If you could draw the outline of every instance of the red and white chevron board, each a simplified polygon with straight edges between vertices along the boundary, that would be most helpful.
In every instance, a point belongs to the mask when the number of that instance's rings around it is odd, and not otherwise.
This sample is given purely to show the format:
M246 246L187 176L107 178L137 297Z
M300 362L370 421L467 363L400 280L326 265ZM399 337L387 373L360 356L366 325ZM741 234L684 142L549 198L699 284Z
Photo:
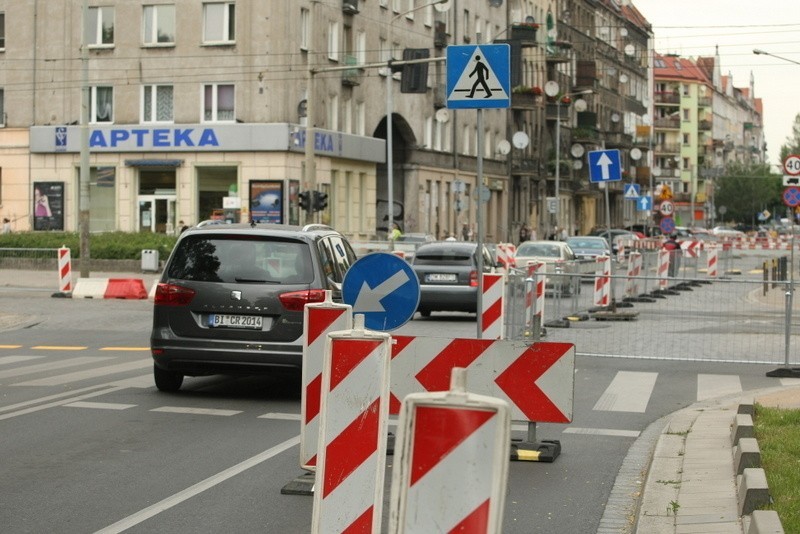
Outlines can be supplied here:
M668 275L670 260L670 250L661 249L658 253L658 258L657 275L659 279L659 286L662 288L666 288L668 285Z
M313 502L312 533L357 533L380 532L383 501L388 425L388 399L390 335L363 329L363 316L358 315L355 321L355 330L329 333L322 378L320 448L317 458Z
M68 292L72 291L71 268L71 253L69 248L63 247L58 249L59 290L61 292Z
M716 278L718 274L718 251L716 246L706 248L707 258L707 275L712 278Z
M527 285L526 290L526 309L525 314L526 326L530 326L534 317L539 317L540 323L543 322L545 301L546 267L546 263L542 262L528 262L527 267L527 278L533 279L533 283Z
M629 256L629 260L625 291L626 297L636 297L639 293L638 277L640 276L642 265L642 254L639 252L631 252Z
M683 254L683 257L694 258L698 257L700 251L703 250L703 242L694 240L685 240L680 242L680 246Z
M328 333L352 329L352 306L331 302L331 291L326 291L325 302L306 305L304 309L304 319L301 408L300 461L301 468L313 470L316 463L316 456L318 451L322 371Z
M596 273L594 289L594 306L605 307L610 306L611 262L610 256L598 256L596 259L599 269Z
M458 367L467 369L469 374L469 389L475 393L499 398L509 402L512 410L512 419L516 421L567 423L572 420L573 404L575 347L569 343L538 342L529 346L523 342L503 340L393 336L391 371L390 414L399 414L401 400L411 393L447 391L452 370Z
M485 339L501 339L504 334L503 324L505 283L505 275L501 274L485 273L483 275L482 297L481 324L482 328L481 337Z
M406 534L453 533L493 534L502 532L502 520L508 472L508 459L510 452L510 421L508 404L498 399L466 393L460 394L448 392L410 395L404 401L399 422L392 481L392 494L389 532Z

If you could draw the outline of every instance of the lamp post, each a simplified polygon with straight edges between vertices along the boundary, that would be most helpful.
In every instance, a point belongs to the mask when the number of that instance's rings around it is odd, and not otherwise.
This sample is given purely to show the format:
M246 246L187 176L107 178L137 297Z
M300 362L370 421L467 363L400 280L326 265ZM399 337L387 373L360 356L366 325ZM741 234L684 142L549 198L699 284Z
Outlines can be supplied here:
M753 53L757 55L765 55L774 57L778 59L799 65L800 65L800 62L798 61L783 57L779 56L763 50L759 49L753 49Z
M393 128L392 120L393 108L393 75L392 71L393 51L393 26L396 20L415 11L434 5L442 5L438 10L445 11L449 8L448 0L435 0L411 9L393 16L388 26L388 37L387 41L389 53L387 61L386 90L386 138L387 160L387 234L391 232L394 221L393 206L394 201L393 194ZM393 249L395 243L390 240L390 248Z
M556 202L554 208L554 226L558 226L559 221L560 195L560 153L561 141L560 137L561 111L561 103L570 104L570 97L575 96L594 93L592 90L586 90L569 93L559 94L560 89L558 83L554 81L548 81L545 85L544 89L547 96L552 97L557 97L556 102L557 118L555 128L555 196Z

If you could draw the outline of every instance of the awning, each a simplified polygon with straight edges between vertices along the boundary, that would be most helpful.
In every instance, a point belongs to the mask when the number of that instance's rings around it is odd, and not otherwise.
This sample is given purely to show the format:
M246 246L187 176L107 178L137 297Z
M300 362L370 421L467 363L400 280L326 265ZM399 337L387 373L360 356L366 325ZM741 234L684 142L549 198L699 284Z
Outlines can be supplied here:
M125 160L125 165L131 167L181 167L185 161L181 159L136 159L134 160Z

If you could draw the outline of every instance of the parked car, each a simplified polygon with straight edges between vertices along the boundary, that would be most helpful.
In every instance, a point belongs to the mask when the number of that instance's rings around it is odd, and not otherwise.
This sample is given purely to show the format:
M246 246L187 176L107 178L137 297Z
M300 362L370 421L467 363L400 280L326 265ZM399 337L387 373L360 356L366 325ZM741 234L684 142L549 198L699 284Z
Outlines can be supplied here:
M620 236L631 239L638 239L635 233L629 230L621 229L609 229L601 228L592 230L589 235L604 237L611 245L613 255L617 255L619 241L618 237Z
M477 242L446 242L425 243L418 248L412 263L412 268L418 278L420 286L420 299L418 311L422 317L429 317L433 311L465 312L477 313L478 289L478 261ZM483 247L481 252L483 257L483 273L494 272L495 265L487 248Z
M717 226L712 229L712 233L715 237L720 238L742 238L747 236L743 231L734 229L729 227L721 226Z
M227 224L192 228L182 233L167 261L155 292L151 349L154 365L155 385L161 391L178 391L185 376L268 373L278 368L301 368L304 307L306 303L325 301L325 290L331 290L334 300L341 300L341 285L345 274L356 257L347 239L329 227L321 225L294 226L262 224Z
M546 288L551 289L561 286L561 294L568 295L572 292L571 286L576 285L576 291L580 292L580 284L572 284L576 279L572 277L564 277L560 280L549 275L555 274L556 263L564 274L580 273L576 254L566 242L545 240L542 241L525 241L518 246L515 256L517 268L524 268L530 262L542 262L547 264L547 275Z
M594 259L599 256L612 256L611 247L608 242L604 237L596 236L575 236L567 239L566 243L573 251L578 259Z
M394 250L402 251L406 260L410 263L412 261L417 248L422 244L436 241L435 237L429 234L421 233L406 233L398 237L394 244Z

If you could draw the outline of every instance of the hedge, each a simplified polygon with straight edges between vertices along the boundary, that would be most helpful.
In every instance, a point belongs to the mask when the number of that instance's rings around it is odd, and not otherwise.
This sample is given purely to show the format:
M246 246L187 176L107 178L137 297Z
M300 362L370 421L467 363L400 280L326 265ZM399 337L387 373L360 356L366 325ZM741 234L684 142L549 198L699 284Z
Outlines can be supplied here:
M166 258L174 247L177 237L170 235L155 233L108 232L90 234L89 241L89 248L91 259L140 260L142 250L158 250L161 258ZM72 258L80 258L80 234L75 232L15 232L7 234L0 234L0 249L31 248L50 248L55 249L64 246L70 248Z

